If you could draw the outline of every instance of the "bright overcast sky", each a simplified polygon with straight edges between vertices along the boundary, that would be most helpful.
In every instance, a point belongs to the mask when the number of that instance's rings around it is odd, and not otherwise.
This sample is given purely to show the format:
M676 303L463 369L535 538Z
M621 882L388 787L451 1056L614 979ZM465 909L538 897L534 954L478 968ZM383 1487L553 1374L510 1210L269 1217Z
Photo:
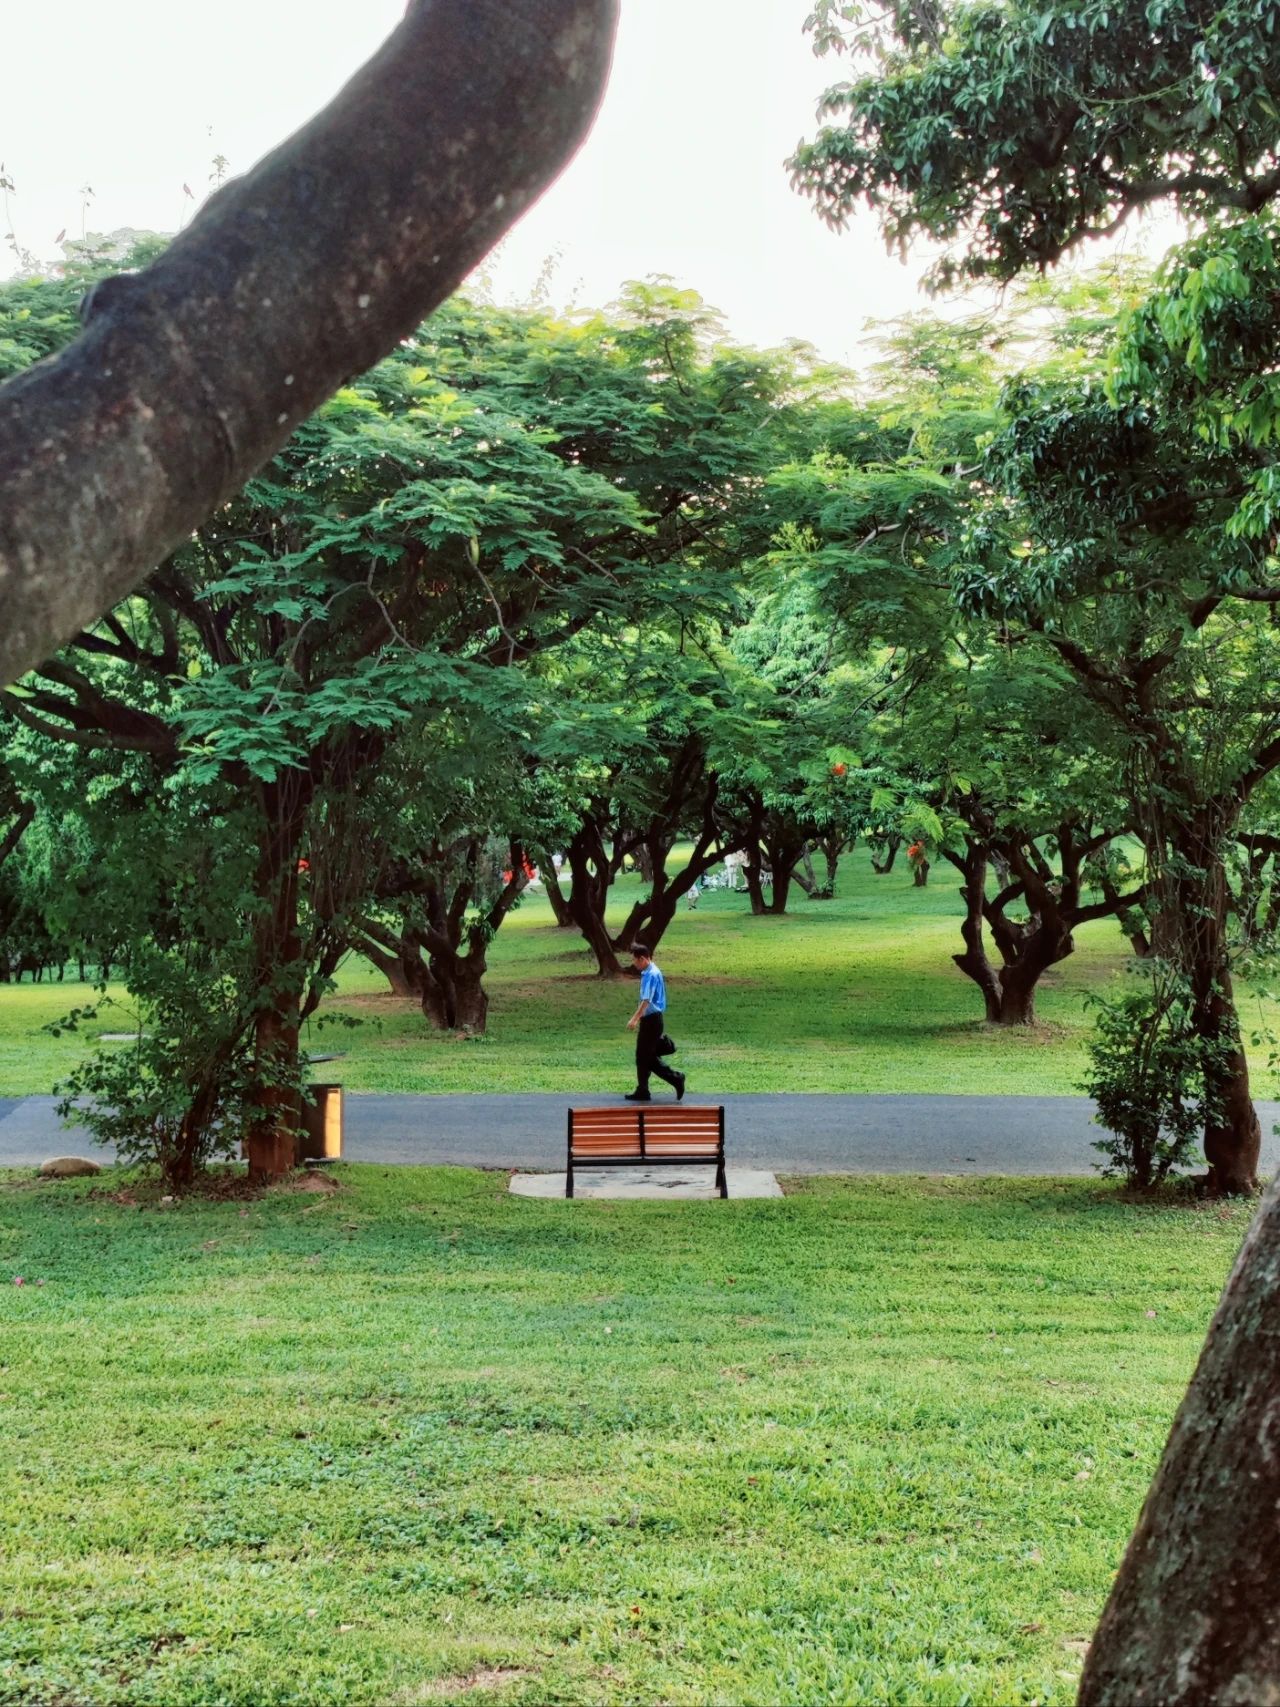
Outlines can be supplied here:
M836 360L858 360L863 323L921 306L918 263L905 267L887 256L869 217L838 237L788 187L782 162L799 138L812 132L814 99L840 66L814 59L801 29L808 0L625 0L612 80L595 131L562 178L511 234L489 267L496 296L507 301L527 297L550 255L558 258L550 293L556 305L604 306L625 279L665 272L724 311L733 336L756 345L802 337ZM63 0L60 5L18 7L5 19L5 93L0 115L0 157L18 188L8 208L19 241L42 257L55 258L58 231L80 235L83 185L94 191L85 218L91 232L127 226L171 232L192 207L182 188L205 195L215 152L241 172L313 113L398 22L405 0L220 0L216 6L171 0ZM12 269L11 256L0 250L0 275Z

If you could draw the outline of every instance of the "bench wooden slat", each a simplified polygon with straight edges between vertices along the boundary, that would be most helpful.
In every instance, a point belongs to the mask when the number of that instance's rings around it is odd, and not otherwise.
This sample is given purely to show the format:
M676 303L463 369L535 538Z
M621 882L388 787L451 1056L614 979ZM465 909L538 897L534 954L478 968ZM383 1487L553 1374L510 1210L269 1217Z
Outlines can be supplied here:
M715 1164L719 1195L727 1196L723 1141L723 1107L716 1106L665 1105L568 1109L566 1196L573 1197L574 1164L612 1166L647 1161Z

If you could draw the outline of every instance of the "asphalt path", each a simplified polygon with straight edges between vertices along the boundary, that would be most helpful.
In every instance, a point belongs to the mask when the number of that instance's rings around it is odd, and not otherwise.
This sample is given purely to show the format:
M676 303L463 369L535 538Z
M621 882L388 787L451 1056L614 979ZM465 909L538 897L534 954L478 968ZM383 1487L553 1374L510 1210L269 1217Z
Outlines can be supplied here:
M1098 1157L1092 1146L1102 1133L1091 1121L1092 1103L1082 1098L1001 1096L745 1094L686 1098L688 1103L725 1103L726 1147L731 1165L797 1173L1090 1174ZM345 1102L345 1155L347 1160L395 1164L459 1164L501 1168L552 1169L563 1167L567 1106L601 1106L620 1099L550 1094L432 1096L348 1093ZM0 1101L0 1166L33 1165L52 1155L78 1154L103 1157L86 1132L61 1128L51 1096ZM1257 1104L1263 1131L1263 1169L1270 1174L1280 1167L1280 1103Z

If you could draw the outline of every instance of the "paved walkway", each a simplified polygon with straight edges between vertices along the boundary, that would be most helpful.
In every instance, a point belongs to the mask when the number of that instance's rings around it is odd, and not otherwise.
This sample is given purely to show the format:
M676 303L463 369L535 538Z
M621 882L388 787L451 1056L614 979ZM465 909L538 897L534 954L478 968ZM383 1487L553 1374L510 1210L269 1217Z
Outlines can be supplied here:
M1054 1097L876 1096L745 1094L691 1098L688 1102L725 1102L728 1155L735 1165L787 1172L1090 1174L1097 1155L1090 1146L1099 1135L1087 1099ZM349 1093L346 1099L346 1155L349 1160L383 1163L447 1163L528 1169L563 1168L566 1106L610 1102L613 1098L552 1094L424 1096ZM50 1097L0 1101L0 1165L34 1164L55 1154L98 1154L87 1134L61 1130ZM1280 1144L1275 1135L1280 1103L1259 1103L1265 1172L1280 1167Z

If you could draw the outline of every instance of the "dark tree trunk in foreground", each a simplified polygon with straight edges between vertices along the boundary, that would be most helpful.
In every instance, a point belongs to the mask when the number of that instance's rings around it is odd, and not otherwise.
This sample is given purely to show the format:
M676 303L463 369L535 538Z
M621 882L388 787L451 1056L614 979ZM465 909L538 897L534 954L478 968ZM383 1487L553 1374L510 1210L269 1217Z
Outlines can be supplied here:
M805 844L792 838L779 838L768 844L768 854L772 876L771 898L765 912L775 916L785 914L796 864Z
M1249 1074L1234 997L1227 929L1229 896L1222 856L1223 838L1211 821L1189 825L1175 843L1180 874L1172 884L1181 935L1181 956L1192 985L1192 1025L1202 1048L1207 1109L1203 1149L1209 1166L1208 1188L1216 1194L1242 1194L1256 1188L1262 1133L1252 1100Z
M751 791L745 795L734 845L741 848L746 856L743 871L753 916L784 914L795 869L807 847L809 837L790 814L767 806L762 796ZM765 899L765 872L769 877L770 899Z
M1080 1707L1233 1707L1280 1702L1280 1599L1277 1595L1280 1458L1280 1188L1273 1184L1251 1227L1212 1324L1194 1377L1173 1425L1163 1458L1088 1654L1079 1694Z
M387 42L326 109L243 177L225 186L149 269L103 281L85 303L85 331L69 348L0 386L0 684L11 682L104 614L285 443L297 425L346 380L370 367L452 291L558 173L591 124L607 74L616 19L616 0L417 0Z
M256 1113L248 1137L249 1178L261 1183L280 1178L295 1165L300 1112L298 1099L301 1008L305 972L298 920L298 864L313 789L308 775L285 771L277 781L260 785L263 827L256 889L263 908L255 929L256 980L261 1004L255 1028Z
M987 850L981 844L969 843L963 858L952 856L964 878L959 892L966 906L960 932L965 945L964 951L952 957L957 967L977 984L983 995L988 1024L1000 1021L1002 995L1001 982L986 953L984 937L984 913L988 858Z

